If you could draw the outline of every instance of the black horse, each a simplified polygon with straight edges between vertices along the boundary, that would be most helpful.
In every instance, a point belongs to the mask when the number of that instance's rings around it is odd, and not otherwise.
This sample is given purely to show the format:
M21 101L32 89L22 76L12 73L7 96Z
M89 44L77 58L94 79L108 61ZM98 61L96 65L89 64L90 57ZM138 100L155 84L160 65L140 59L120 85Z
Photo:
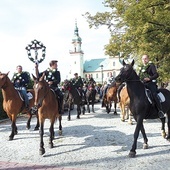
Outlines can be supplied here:
M90 103L92 107L92 111L94 114L95 110L94 112L94 107L95 101L96 91L94 83L89 83L86 87L85 92L85 96L86 100L87 108L88 113L90 113Z
M140 130L142 134L144 139L144 143L143 148L146 149L148 148L148 140L145 131L143 123L144 118L145 119L155 119L159 118L158 115L158 110L155 105L150 103L150 101L147 96L146 90L144 84L141 82L139 77L133 68L134 63L134 59L131 64L126 64L123 60L123 67L120 71L119 75L116 78L116 82L120 83L125 82L127 83L127 89L130 99L130 109L137 123L134 134L134 139L132 147L129 154L129 157L135 157L136 153L137 144L137 140L139 135ZM168 133L166 137L165 128L165 117L161 118L162 126L162 131L167 140L170 140L170 92L166 89L158 89L158 92L160 92L164 95L165 99L165 100L162 104L163 112L166 113L168 120L167 124L168 126Z
M74 104L77 105L77 119L79 119L81 114L81 113L85 114L85 103L82 99L82 97L78 89L74 86L72 82L68 80L65 80L64 83L64 88L70 92L74 99ZM70 118L71 120L71 115Z

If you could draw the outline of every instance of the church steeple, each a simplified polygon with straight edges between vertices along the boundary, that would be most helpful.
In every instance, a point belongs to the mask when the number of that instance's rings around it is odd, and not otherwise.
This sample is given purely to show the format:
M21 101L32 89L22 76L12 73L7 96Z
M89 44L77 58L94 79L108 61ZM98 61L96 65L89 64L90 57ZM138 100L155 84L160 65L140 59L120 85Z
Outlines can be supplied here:
M79 31L77 25L77 21L75 21L75 24L74 35L72 39L72 42L74 50L72 51L73 53L75 52L78 53L76 52L80 53L84 53L83 52L81 49L82 40L80 36L79 35Z
M84 59L83 55L84 55L83 51L81 49L82 40L80 36L79 37L79 32L77 24L77 21L75 21L75 24L74 35L72 39L72 50L69 51L71 59L70 62L70 78L73 77L74 73L78 73L79 76L83 77L83 71L84 71L83 67Z

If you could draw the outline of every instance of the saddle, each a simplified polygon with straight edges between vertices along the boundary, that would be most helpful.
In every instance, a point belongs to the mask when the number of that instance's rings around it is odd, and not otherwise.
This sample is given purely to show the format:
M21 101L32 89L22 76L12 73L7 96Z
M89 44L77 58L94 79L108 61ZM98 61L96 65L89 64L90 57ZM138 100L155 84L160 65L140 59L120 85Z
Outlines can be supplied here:
M153 95L149 89L145 88L145 93L149 102L151 103L149 104L154 104L155 102L154 103L154 99ZM157 93L158 97L158 99L159 99L161 103L165 102L165 96L163 95L164 94L158 91Z
M24 101L24 97L21 91L22 90L18 90L17 88L17 91L19 95L19 97L20 97L22 101ZM33 97L32 93L28 91L27 92L28 100L31 100Z

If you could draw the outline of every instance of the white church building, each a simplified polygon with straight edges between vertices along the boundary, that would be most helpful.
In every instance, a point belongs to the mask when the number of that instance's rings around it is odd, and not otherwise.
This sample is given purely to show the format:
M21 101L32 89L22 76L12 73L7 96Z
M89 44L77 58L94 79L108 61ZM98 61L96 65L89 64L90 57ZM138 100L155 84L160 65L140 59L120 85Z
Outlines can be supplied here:
M70 78L72 78L74 73L78 73L78 75L85 79L90 76L93 77L96 82L101 83L108 80L110 78L108 77L114 76L114 77L118 74L120 69L122 66L119 56L111 57L106 57L95 59L88 60L84 61L84 53L82 49L82 40L79 34L77 23L78 22L75 22L74 37L73 35L72 42L72 50L69 51L71 60L70 61L70 70L71 70L68 76Z

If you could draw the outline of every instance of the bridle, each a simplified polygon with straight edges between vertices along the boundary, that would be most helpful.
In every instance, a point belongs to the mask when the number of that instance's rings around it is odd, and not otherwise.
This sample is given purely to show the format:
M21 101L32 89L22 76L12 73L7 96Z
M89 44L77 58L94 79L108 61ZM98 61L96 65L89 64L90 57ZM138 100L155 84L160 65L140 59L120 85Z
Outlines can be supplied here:
M2 89L6 89L7 87L6 83L7 85L6 80L7 82L7 75L5 75L4 79L5 77L5 81L3 82L5 82L1 87Z
M134 72L133 68L132 67L130 74L129 72L129 76L123 81L126 82L133 82L142 81L140 79L132 80L130 79L132 76Z
M49 92L49 91L45 86L46 90L45 88L46 92L45 95L43 97L40 101L40 104L39 102L37 107L39 107L37 108L41 107L43 101L48 94ZM38 82L35 84L38 85ZM35 88L36 88L36 87L35 86ZM38 90L39 90L39 89L38 88ZM37 93L38 93L38 92L37 91Z

